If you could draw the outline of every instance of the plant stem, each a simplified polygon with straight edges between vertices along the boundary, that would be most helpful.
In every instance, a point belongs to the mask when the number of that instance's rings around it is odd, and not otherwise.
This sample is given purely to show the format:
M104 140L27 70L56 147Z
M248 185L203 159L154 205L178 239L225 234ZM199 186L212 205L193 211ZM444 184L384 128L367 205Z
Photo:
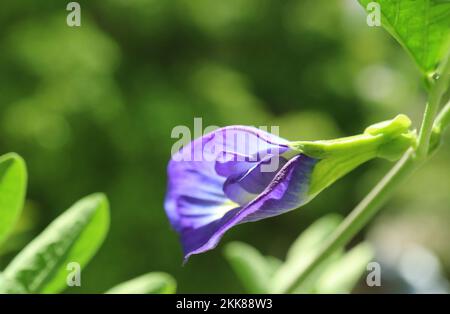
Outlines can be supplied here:
M291 292L307 278L315 269L322 262L333 254L338 249L346 245L369 221L400 184L417 168L418 164L414 156L414 152L411 148L397 163L375 187L359 204L343 222L329 239L311 262L305 267L297 278L291 282L290 287L285 287L287 292Z
M417 158L422 159L426 158L428 154L430 142L431 135L433 130L434 120L438 112L441 100L445 92L448 87L450 76L450 56L447 56L440 71L440 77L436 80L434 85L431 90L429 96L429 100L426 107L420 132L419 136L418 145L416 151Z
M426 105L420 132L419 134L418 143L416 151L417 158L422 159L426 157L428 151L434 120L439 108L438 103L430 100Z
M436 128L440 131L438 132L443 132L445 129L450 123L450 100L443 108L438 115L436 119L434 124L434 128Z
M427 159L430 145L430 141L433 130L437 123L445 124L449 122L450 109L448 103L444 108L436 120L434 120L438 111L441 100L449 84L450 68L450 59L448 56L442 68L441 75L435 82L430 92L429 98L424 115L419 136L418 144L416 150L409 149L397 163L345 219L330 238L324 244L316 256L304 267L296 278L293 278L282 291L293 292L320 264L334 253L338 249L346 245L370 220L378 211L402 182L410 175Z

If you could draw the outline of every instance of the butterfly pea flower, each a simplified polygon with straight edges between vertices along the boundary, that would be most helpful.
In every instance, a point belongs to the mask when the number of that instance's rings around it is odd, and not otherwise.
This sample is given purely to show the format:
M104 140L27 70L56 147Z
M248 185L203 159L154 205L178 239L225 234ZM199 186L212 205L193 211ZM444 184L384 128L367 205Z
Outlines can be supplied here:
M186 145L173 155L168 166L168 187L164 205L168 217L172 226L179 234L184 253L185 262L192 254L197 254L213 249L228 230L239 224L256 221L285 213L306 204L327 187L356 167L369 160L378 157L394 160L399 158L415 141L415 134L409 131L411 122L406 116L400 115L393 119L367 127L364 133L351 137L320 141L298 141L292 142L256 128L244 126L230 126L218 129L195 140Z

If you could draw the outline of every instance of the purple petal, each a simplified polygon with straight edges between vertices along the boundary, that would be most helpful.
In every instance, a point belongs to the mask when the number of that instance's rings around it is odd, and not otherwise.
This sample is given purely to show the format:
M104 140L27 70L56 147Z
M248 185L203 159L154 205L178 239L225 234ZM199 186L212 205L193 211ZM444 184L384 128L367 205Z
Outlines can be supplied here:
M267 188L275 176L286 163L286 159L280 156L272 156L261 161L245 172L244 172L239 175L230 176L224 183L223 190L228 198L241 205L245 205L254 199ZM270 168L270 172L266 170Z
M279 155L289 150L287 141L271 134L251 127L237 126L232 126L217 130L191 142L172 157L168 167L169 182L165 203L166 212L173 227L179 232L191 228L196 229L221 219L225 213L240 205L233 203L223 190L225 181L230 177L238 178L263 160ZM270 180L264 180L265 184L269 184ZM233 193L238 198L237 193Z
M184 250L186 261L190 255L201 253L214 248L227 230L238 224L246 222L255 221L280 214L296 208L308 202L307 192L309 184L310 175L317 160L308 157L303 155L297 155L286 163L284 166L260 195L245 206L232 209L220 218L202 226L190 228L183 228L181 231L181 238Z

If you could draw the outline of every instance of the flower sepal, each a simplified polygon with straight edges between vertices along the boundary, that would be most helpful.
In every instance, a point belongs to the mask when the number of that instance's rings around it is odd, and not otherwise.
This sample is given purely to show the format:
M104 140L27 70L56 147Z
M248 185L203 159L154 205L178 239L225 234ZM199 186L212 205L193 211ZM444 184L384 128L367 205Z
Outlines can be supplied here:
M411 121L406 115L400 114L393 119L374 124L366 128L364 132L358 135L330 140L310 141L303 141L291 142L290 146L297 152L319 160L316 165L311 175L311 183L308 194L313 197L340 178L363 163L375 158L381 158L393 161L398 160L408 148L415 147L417 140L416 131L410 131Z
M308 141L301 141L291 142L290 146L296 151L311 157L321 159L337 156L343 154L348 154L373 151L373 157L378 157L393 160L400 158L402 153L408 148L415 145L416 141L416 132L409 130L412 121L405 115L402 114L397 116L393 119L374 124L366 128L364 132L358 135L330 140Z

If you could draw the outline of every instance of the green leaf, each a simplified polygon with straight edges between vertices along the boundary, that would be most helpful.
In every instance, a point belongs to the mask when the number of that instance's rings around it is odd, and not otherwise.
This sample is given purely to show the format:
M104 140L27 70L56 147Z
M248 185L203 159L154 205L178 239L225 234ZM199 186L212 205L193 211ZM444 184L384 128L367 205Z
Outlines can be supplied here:
M317 281L316 286L316 293L350 293L362 275L366 270L367 265L373 257L374 253L370 245L366 243L362 243L352 249L341 258L330 264Z
M268 293L268 285L272 275L277 267L280 265L280 261L275 259L275 258L263 256L257 249L247 244L240 242L233 242L226 245L224 252L226 259L228 260L236 274L240 279L245 288L248 293Z
M314 251L321 242L327 237L335 230L342 220L342 216L335 214L329 214L319 219L312 224L304 231L300 235L291 246L287 254L287 259L288 263L290 260L295 262L309 252Z
M27 179L27 172L25 163L21 157L13 153L11 153L0 157L0 244L5 240L13 228L19 216L23 206L26 191Z
M112 288L105 293L109 294L172 294L176 292L176 282L173 277L168 274L160 272L152 272L154 273L149 273L136 278L125 282L118 285Z
M444 0L359 0L362 6L367 9L367 5L371 2L376 2L380 4L382 24L401 45L405 48L415 61L423 73L428 75L436 70L439 63L445 56L449 48L450 40L450 1Z
M276 293L283 291L285 287L290 285L292 282L310 261L318 251L322 242L334 231L342 220L342 219L339 215L329 214L316 221L303 232L292 245L288 252L286 261L275 274L272 281L270 289L271 292ZM339 252L324 261L322 265L318 267L318 270L309 276L302 286L294 289L296 293L307 292L312 289L315 279L329 262L337 258L338 258L341 252Z
M94 194L79 201L55 220L16 257L5 270L4 274L8 279L17 281L23 285L28 293L58 293L66 287L66 278L69 273L66 268L69 263L78 263L82 269L97 251L106 236L109 226L109 205L106 197L101 194Z
M272 277L276 272L282 266L283 262L283 261L275 257L271 256L267 256L265 257L269 268L270 276Z
M26 292L23 286L19 283L13 280L6 278L1 272L0 275L0 294L23 294Z
M340 249L317 266L317 268L308 276L306 278L302 283L293 289L293 293L298 294L307 294L316 293L316 286L317 282L322 275L326 270L343 256L343 251L344 250Z

